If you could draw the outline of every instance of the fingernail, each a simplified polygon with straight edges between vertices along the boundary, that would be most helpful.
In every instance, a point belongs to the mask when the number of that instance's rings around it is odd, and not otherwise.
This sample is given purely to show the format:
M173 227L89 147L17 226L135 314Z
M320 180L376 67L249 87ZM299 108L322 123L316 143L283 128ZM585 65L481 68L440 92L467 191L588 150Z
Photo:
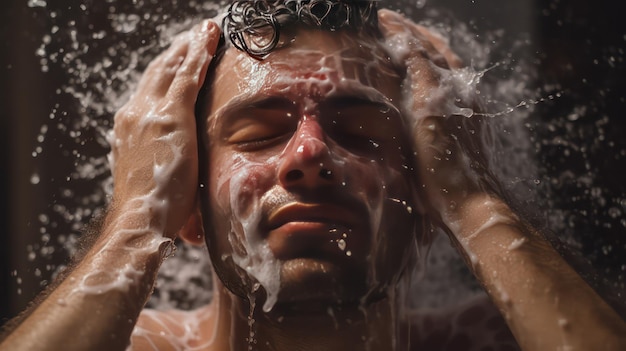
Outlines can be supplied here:
M208 32L209 26L209 21L210 20L207 19L203 20L201 27L201 32Z
M214 26L212 22L208 19L205 19L202 24L202 32L209 32L213 30Z
M379 13L379 15L380 19L393 23L398 23L402 21L402 16L398 13L394 11L388 10L382 11L382 9Z

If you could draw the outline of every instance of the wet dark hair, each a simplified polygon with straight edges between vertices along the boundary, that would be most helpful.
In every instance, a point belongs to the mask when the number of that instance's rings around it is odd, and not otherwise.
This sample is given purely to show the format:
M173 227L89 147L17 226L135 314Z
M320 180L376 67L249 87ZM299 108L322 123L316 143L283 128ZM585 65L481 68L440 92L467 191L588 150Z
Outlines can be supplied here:
M255 58L262 58L275 49L279 42L281 30L293 24L301 24L312 27L333 31L346 28L359 29L364 29L368 31L376 31L378 27L377 18L377 0L370 1L358 0L245 0L233 2L229 7L223 22L223 28L226 36L237 49L244 51Z

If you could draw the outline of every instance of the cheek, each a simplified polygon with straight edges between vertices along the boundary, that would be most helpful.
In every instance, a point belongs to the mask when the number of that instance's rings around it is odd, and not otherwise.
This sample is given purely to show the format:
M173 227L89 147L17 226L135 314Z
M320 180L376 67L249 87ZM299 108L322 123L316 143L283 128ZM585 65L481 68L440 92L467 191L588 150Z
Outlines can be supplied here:
M398 231L405 232L407 231L412 232L413 226L415 219L417 207L413 183L414 175L407 169L411 168L403 163L399 164L392 163L387 165L382 171L384 182L384 195L381 203L384 220L382 228L394 228L386 230L391 232L386 235L399 235Z
M377 280L393 282L398 280L407 264L415 247L415 226L417 222L418 216L414 202L414 193L410 183L408 171L389 167L384 171L386 181L384 195L381 205L381 214L379 231L374 238L372 255L375 267L374 271L378 275Z
M360 159L359 162L354 162L348 166L350 173L347 183L354 188L361 199L367 205L370 216L370 228L376 233L379 229L382 216L383 203L386 196L385 171L381 165L369 159Z
M346 182L368 206L370 215L370 224L373 235L369 253L370 265L370 273L375 275L372 279L381 283L387 284L398 278L400 273L410 256L410 252L415 247L411 244L414 236L414 228L416 221L416 215L414 202L413 189L410 184L411 175L404 167L404 163L394 158L373 160L369 158L353 158L351 162L346 164L347 175Z
M349 161L344 166L346 174L346 183L361 199L368 207L370 215L370 224L375 233L380 231L383 213L387 207L401 212L405 216L414 210L412 189L409 184L409 175L405 168L407 165L399 160L390 157L386 158L382 156L377 159L365 157L358 157L350 154L338 155ZM395 211L390 211L391 215L395 217ZM385 214L386 218L390 214Z
M242 224L249 221L259 213L260 199L265 192L274 185L276 177L276 166L273 160L260 163L252 161L241 154L235 153L217 157L216 161L211 166L216 172L214 178L209 180L209 184L213 184L214 187L211 192L215 209L220 212L224 218L230 218L234 221Z

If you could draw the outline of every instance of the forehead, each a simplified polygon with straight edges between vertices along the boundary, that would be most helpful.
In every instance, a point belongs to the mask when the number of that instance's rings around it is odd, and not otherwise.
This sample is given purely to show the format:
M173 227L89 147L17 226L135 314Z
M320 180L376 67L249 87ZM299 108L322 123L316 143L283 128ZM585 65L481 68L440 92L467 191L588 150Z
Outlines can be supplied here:
M212 86L207 97L209 104L208 118L223 107L246 103L269 96L279 96L297 102L313 102L336 96L355 96L378 102L396 104L400 98L401 77L390 63L390 59L378 41L371 37L360 36L352 32L331 32L307 29L299 29L283 36L283 45L261 61L233 48L228 48L216 69Z

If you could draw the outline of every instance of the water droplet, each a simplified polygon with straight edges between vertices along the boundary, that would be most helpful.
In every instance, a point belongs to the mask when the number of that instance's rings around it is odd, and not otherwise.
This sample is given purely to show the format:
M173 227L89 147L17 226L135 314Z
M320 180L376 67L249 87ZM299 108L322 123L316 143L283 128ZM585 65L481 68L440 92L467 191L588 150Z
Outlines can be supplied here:
M135 14L124 15L126 14L120 14L119 16L114 18L114 23L112 23L114 30L121 33L129 33L135 31L140 21L140 17Z
M459 116L460 115L468 118L473 116L474 114L474 113L473 109L469 108L461 108L458 112Z
M609 216L613 218L617 218L621 216L622 214L623 213L619 209L615 207L611 207L608 211Z
M344 239L341 239L337 241L338 247L340 250L344 251L346 247L346 243Z
M44 0L29 0L27 4L29 8L30 7L32 8L37 7L45 7L47 6L47 2Z
M31 184L35 185L40 183L40 178L38 174L35 173L31 176L30 180Z

